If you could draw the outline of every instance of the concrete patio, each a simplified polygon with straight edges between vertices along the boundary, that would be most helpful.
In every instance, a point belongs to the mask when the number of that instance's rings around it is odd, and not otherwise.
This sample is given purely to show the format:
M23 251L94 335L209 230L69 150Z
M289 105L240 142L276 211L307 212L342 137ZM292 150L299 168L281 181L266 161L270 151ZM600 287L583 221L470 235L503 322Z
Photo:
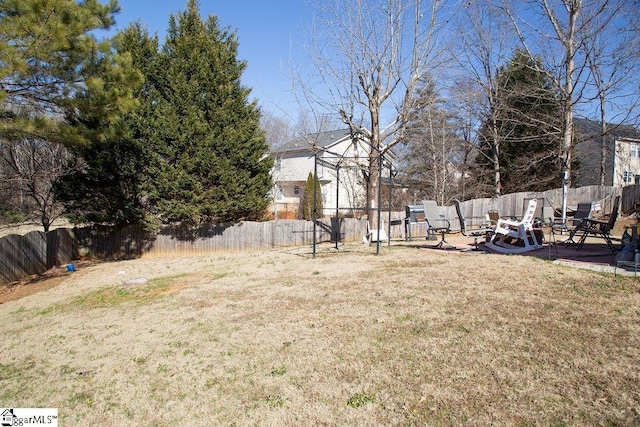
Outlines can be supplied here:
M616 255L612 253L603 238L588 237L579 251L576 245L566 245L561 242L568 236L561 236L557 235L555 244L549 244L549 232L545 229L543 248L519 254L508 255L498 254L504 256L524 256L535 257L551 261L555 263L574 267L595 270L614 274L635 276L634 267L615 266ZM484 245L484 240L478 239L477 247L473 238L464 236L460 234L450 234L445 237L446 241L456 248L444 249L436 249L439 240L427 240L423 237L414 239L406 244L421 248L445 251L464 252L474 254L492 253L497 254ZM617 250L621 245L621 237L613 235L612 241Z

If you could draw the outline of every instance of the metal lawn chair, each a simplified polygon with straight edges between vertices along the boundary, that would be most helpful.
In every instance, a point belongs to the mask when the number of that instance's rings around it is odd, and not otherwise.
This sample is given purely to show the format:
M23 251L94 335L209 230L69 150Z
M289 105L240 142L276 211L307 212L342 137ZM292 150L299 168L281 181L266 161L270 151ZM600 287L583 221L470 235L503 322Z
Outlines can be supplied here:
M465 217L462 211L459 200L455 199L453 201L458 217L460 229L461 233L465 236L474 238L474 246L473 250L479 250L478 237L484 236L486 240L494 232L494 228L486 217Z
M455 249L455 246L450 245L445 239L445 234L451 232L451 225L449 220L444 215L439 212L437 202L434 200L423 200L425 221L427 222L427 238L439 234L441 235L441 241L433 248L448 249Z
M555 234L570 234L566 241L560 242L566 246L578 244L573 240L577 232L584 228L586 224L584 220L591 217L593 202L579 202L573 217L566 217L564 221L560 218L549 217L551 229L552 240L555 245Z
M609 248L614 254L617 252L612 242L610 234L615 225L618 215L620 200L620 196L616 196L610 215L608 220L599 220L588 218L583 219L583 226L577 231L583 231L577 243L577 250L580 250L583 246L588 236L590 235L604 239Z

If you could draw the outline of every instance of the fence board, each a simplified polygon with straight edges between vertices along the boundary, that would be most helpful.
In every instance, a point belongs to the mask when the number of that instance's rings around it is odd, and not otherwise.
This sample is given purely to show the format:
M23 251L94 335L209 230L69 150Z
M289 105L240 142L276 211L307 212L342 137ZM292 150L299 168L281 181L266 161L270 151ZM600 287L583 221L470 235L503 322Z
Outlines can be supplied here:
M507 194L494 199L489 198L469 200L461 203L461 207L466 217L483 217L490 209L498 210L501 216L510 216L521 217L525 206L525 200L533 198L541 200L544 205L560 209L562 204L562 189L554 189L541 192L526 192ZM600 204L603 214L611 212L613 200L619 193L619 188L610 186L586 186L578 188L569 188L567 195L567 206L572 207L577 206L578 202L589 201ZM454 219L456 215L454 206L448 206L447 216ZM630 193L623 193L623 206L625 197L631 197L631 190L626 190ZM640 201L640 187L637 192Z
M18 271L21 261L18 255L18 248L22 239L20 235L11 234L0 239L0 278L4 284L17 280L22 277Z
M37 231L33 231L23 236L15 235L6 236L0 240L0 279L2 283L8 283L19 280L32 274L37 274L42 273L47 270L47 249L46 236L44 232Z
M627 214L632 211L636 207L636 203L640 203L640 185L624 186L623 188L622 195L622 206L621 208L623 213Z

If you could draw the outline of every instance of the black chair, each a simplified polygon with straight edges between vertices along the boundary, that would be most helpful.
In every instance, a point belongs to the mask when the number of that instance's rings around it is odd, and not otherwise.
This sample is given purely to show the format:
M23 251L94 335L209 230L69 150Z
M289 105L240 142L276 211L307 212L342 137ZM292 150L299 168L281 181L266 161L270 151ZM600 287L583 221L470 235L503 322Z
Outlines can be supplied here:
M549 224L551 228L551 235L554 246L555 244L555 234L569 234L567 240L560 242L566 246L578 244L574 240L574 236L582 229L583 231L587 224L582 221L585 219L590 218L593 204L592 202L579 202L576 211L572 217L566 217L566 219L550 217L549 220Z
M618 215L620 200L620 195L615 197L611 213L607 221L588 218L586 218L580 223L582 224L577 231L583 231L577 244L577 250L580 250L583 246L588 236L590 235L597 237L603 238L614 255L617 251L612 242L610 234L615 225Z

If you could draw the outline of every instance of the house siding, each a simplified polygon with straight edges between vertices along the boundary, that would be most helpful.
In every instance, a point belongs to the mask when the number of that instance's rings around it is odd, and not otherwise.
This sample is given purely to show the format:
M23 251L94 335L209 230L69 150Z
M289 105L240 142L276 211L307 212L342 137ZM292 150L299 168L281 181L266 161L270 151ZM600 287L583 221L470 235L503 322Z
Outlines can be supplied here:
M640 181L640 139L633 139L624 138L615 141L615 156L613 172L613 185L625 186L635 184Z
M311 148L311 141L319 148L318 155L320 160L317 166L317 175L322 187L323 203L322 216L334 216L337 208L342 215L357 216L366 205L366 188L362 177L361 168L368 163L368 143L360 138L354 143L347 129L303 137L283 145L272 153L277 161L272 175L275 186L272 213L277 218L291 217L292 213L297 211L302 194L294 195L293 188L298 185L303 191L309 174L314 172L315 156ZM388 176L388 171L384 171L382 176Z
M603 128L599 122L583 119L576 119L577 139L575 157L579 162L579 168L575 171L576 186L600 185L600 163L602 155L601 150L602 140L600 136ZM640 174L640 170L636 168L636 164L640 168L640 162L629 162L629 152L628 145L629 141L640 140L640 131L630 126L618 126L609 124L610 133L605 140L605 175L604 185L623 185L624 171L632 172L634 176Z

